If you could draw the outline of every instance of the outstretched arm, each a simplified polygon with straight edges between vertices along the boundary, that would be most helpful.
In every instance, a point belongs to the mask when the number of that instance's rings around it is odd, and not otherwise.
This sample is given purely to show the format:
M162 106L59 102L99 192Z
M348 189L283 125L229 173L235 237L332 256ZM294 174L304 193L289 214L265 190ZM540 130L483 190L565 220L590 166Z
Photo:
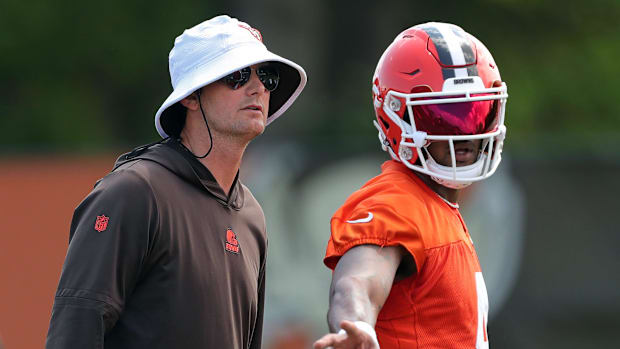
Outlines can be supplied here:
M402 259L407 253L402 247L398 246L383 247L374 245L361 245L350 249L341 257L334 271L330 291L330 306L328 314L328 324L331 332L337 332L343 329L347 333L330 333L315 342L314 349L320 349L330 347L337 348L378 348L370 334L362 329L366 326L360 323L357 327L354 322L361 321L369 324L370 328L374 328L378 314L388 296L393 283L395 274Z

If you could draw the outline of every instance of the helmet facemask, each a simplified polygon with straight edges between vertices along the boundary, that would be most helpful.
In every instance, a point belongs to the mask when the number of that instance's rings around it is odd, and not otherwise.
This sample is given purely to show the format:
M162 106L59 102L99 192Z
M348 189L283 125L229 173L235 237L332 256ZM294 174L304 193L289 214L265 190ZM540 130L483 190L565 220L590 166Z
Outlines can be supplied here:
M466 90L451 81L447 81L442 92L428 92L402 93L389 90L384 97L381 109L402 132L398 144L390 143L380 125L375 121L383 148L388 151L393 158L401 162L411 169L430 176L434 181L448 188L461 189L473 183L490 177L496 170L501 160L501 153L506 131L504 124L505 103L507 98L506 87L504 83L496 87L485 88L478 77L469 77L475 80ZM455 142L481 140L481 147L476 161L469 165L458 167L455 152ZM451 165L440 165L430 154L427 147L434 141L444 141L449 143Z

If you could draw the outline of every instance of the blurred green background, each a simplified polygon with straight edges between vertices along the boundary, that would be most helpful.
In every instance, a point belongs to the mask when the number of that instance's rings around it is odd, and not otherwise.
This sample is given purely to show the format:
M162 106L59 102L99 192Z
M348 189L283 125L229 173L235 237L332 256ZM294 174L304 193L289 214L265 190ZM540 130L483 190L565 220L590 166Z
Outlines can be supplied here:
M618 149L620 124L617 81L619 74L620 2L616 0L566 1L507 0L445 1L275 1L130 1L82 2L33 0L26 4L16 0L3 1L0 17L0 115L0 129L7 131L0 140L1 152L48 151L89 151L132 146L157 139L156 131L150 125L152 116L170 90L167 59L173 40L182 30L216 14L228 13L252 24L262 31L267 45L273 50L292 57L308 70L309 84L289 121L275 123L268 133L269 138L303 138L304 143L330 148L335 143L345 153L375 146L375 138L357 136L374 132L367 125L373 111L369 102L371 76L380 55L398 32L414 24L432 20L456 23L475 35L490 48L509 87L510 96L507 121L510 136L507 147L514 151L535 148L544 142L545 152L552 151L561 155L592 148L609 154Z
M371 78L381 53L401 30L424 21L454 22L478 38L490 49L508 86L509 97L506 114L508 133L504 149L511 175L524 197L519 270L489 328L493 348L620 348L620 296L620 229L616 220L620 190L620 42L620 0L562 1L522 0L425 1L327 1L274 0L260 1L118 1L97 2L4 0L0 10L0 158L68 155L115 154L158 139L152 116L171 91L167 58L175 37L185 29L218 14L227 13L261 30L267 48L302 65L308 73L308 86L290 110L249 147L251 170L268 172L267 165L291 173L289 187L278 189L299 200L305 180L319 170L352 158L386 159L380 152L372 122ZM271 203L276 195L259 175L248 179L264 204L270 232L278 236L286 226L269 223L274 216L294 217L294 213ZM269 316L267 327L277 327L292 317L302 328L304 310L314 306L305 304L283 306L276 289L266 305L283 312ZM288 260L294 272L296 263L304 263L322 272L320 286L329 278L319 251L306 260ZM327 220L306 234L317 234L316 241L327 243ZM326 310L327 292L314 294L315 309ZM284 246L272 242L269 253L276 261ZM270 276L282 280L295 280L293 275L286 273ZM506 203L515 198L491 193ZM325 330L312 325L311 337Z

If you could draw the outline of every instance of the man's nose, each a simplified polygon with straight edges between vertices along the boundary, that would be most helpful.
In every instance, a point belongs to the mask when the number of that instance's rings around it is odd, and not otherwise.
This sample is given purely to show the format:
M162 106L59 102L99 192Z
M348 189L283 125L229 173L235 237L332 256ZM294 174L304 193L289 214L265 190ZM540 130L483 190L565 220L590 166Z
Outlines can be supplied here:
M248 94L262 93L266 92L266 88L265 87L258 77L256 71L253 67L251 71L250 79L248 82L248 89L247 87Z

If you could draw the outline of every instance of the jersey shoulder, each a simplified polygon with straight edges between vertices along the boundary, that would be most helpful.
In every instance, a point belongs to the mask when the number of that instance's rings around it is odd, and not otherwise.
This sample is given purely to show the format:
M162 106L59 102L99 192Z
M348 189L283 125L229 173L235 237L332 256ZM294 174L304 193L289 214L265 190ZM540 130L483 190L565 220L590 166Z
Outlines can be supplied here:
M354 220L360 216L365 216L367 211L377 210L382 211L389 211L396 215L412 217L410 216L417 211L422 215L426 210L429 199L432 199L421 181L415 178L415 174L408 173L402 169L403 165L394 161L388 161L382 167L382 173L371 179L359 189L351 194L346 200L344 204L337 210L332 219L347 220Z
M424 239L421 234L426 231L425 222L428 215L427 203L428 198L422 183L410 176L415 176L404 171L398 167L399 163L386 162L382 167L382 173L370 180L358 190L350 195L343 205L335 212L331 220L331 235L329 240L325 262L329 267L334 267L338 259L352 247L363 244L371 244L383 246L401 246L408 250L420 264L423 260Z

